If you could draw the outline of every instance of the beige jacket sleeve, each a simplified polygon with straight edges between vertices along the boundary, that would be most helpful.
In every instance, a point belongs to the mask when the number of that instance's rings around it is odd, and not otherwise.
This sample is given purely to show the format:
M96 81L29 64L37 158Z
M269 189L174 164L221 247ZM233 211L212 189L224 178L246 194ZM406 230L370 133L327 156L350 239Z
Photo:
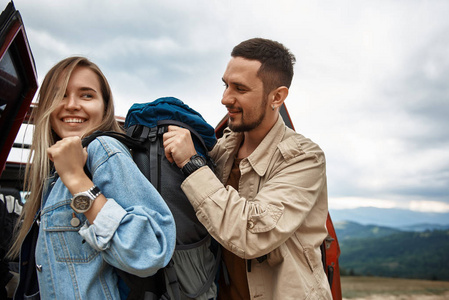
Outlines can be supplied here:
M212 171L208 168L204 167L192 174L183 182L182 187L193 206L199 219L215 239L226 248L242 258L249 259L256 258L266 254L277 248L294 234L303 223L308 222L314 223L309 213L315 208L317 202L326 201L325 207L327 210L327 198L324 154L317 145L300 135L294 135L276 144L271 141L249 157L243 160L240 166L241 176L239 192L229 186L225 187Z

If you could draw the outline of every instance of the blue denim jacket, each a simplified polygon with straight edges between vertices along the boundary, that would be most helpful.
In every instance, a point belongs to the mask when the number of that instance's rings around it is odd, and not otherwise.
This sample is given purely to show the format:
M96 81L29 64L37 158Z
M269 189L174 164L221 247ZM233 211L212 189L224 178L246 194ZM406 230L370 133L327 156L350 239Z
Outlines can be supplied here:
M97 185L108 200L97 216L93 224L89 224L84 214L77 214L70 208L70 200L72 196L60 179L53 177L47 180L43 198L38 240L36 248L36 263L41 299L120 299L116 274L112 266L142 277L151 275L167 264L174 250L176 233L174 220L166 204L154 187L141 173L133 161L127 148L115 139L108 137L100 137L89 144L87 166L92 176L92 181ZM70 221L74 216L82 222L78 227L72 226Z

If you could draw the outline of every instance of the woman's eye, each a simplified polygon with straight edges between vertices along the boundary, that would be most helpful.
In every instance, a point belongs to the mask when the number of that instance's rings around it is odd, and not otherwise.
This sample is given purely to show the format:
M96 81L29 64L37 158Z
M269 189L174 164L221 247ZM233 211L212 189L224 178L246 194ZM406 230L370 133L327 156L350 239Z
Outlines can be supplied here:
M87 94L82 94L82 96L81 94L82 98L88 99L92 99L93 97L93 95L91 94L85 93Z

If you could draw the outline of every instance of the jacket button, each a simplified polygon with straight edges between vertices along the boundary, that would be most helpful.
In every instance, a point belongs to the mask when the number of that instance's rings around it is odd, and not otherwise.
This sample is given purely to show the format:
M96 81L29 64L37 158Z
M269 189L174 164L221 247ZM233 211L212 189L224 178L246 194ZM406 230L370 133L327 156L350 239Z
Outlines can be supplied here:
M254 226L254 222L252 221L248 221L247 226L248 229L252 229Z
M42 265L36 265L36 267L37 271L42 272Z

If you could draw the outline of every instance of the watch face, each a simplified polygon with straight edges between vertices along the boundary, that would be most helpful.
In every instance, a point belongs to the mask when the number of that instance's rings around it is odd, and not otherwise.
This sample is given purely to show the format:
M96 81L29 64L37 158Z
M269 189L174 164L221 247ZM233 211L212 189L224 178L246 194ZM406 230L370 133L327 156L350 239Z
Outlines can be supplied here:
M196 167L200 167L204 166L204 162L202 158L200 157L195 157L192 161L192 162Z
M91 199L87 196L86 196L80 195L82 196L78 196L73 199L73 205L75 209L82 211L86 210L90 207L91 201Z

